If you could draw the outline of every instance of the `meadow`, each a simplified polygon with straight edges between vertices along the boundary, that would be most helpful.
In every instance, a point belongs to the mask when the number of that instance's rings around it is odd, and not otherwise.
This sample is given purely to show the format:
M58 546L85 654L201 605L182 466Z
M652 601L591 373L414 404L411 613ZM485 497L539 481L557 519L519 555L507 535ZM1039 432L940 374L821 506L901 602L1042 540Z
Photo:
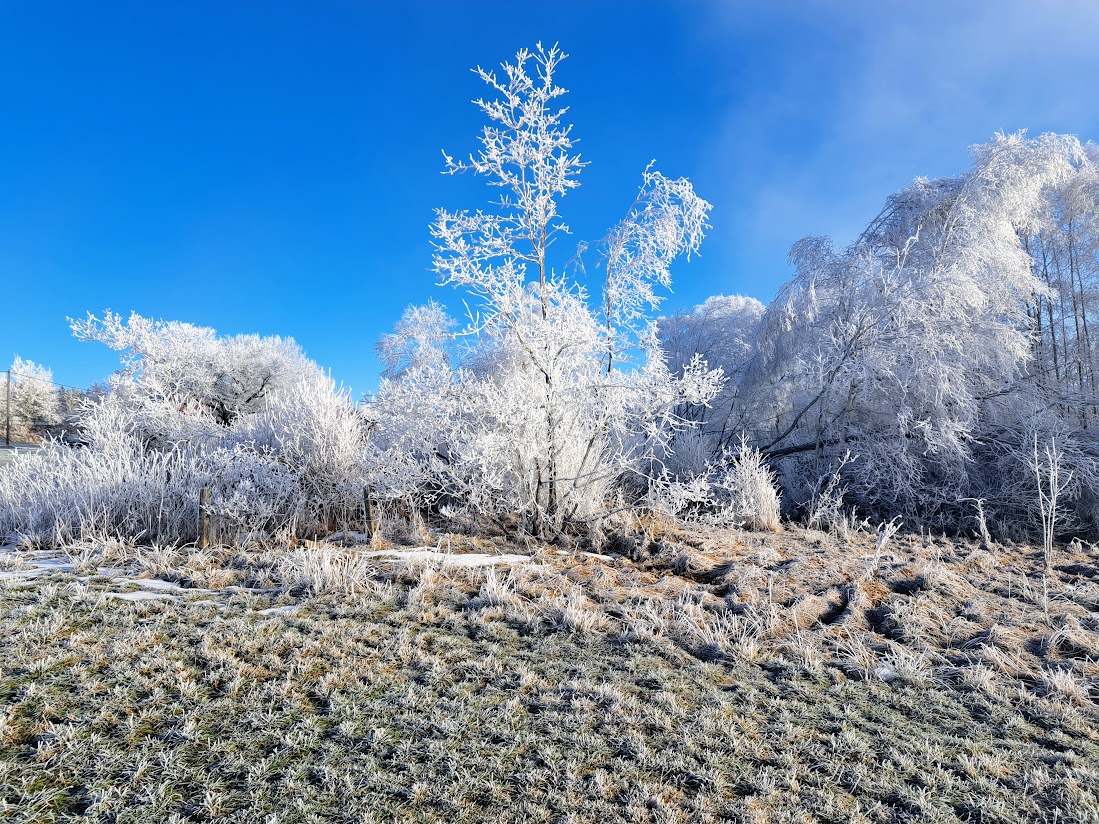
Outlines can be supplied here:
M141 548L120 542L87 543L66 554L8 548L0 603L6 630L0 638L0 815L10 821L573 821L685 822L1099 821L1099 573L1089 546L1064 547L1050 573L1035 547L978 544L930 536L834 535L796 528L777 534L685 529L654 522L642 533L587 554L469 535L405 534L364 545L313 544L275 550Z

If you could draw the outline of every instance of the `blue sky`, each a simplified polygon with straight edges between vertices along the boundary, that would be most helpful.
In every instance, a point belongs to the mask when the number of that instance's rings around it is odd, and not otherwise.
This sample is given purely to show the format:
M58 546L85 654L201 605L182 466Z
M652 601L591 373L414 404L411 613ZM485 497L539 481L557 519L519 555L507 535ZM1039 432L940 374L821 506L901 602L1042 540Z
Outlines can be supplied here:
M668 176L687 176L715 208L701 258L677 267L667 311L690 307L712 294L744 293L768 302L789 274L785 255L795 239L823 233L847 243L875 215L887 195L915 177L954 175L968 167L967 147L1001 130L1057 131L1099 141L1099 4L1088 0L957 2L701 2L333 2L43 2L0 2L0 268L3 286L0 360L19 355L52 367L57 381L84 386L117 368L114 352L70 338L66 317L110 309L215 327L219 332L288 335L357 394L377 386L373 341L392 327L405 306L435 298L460 307L459 295L435 285L428 228L434 207L477 208L491 194L478 179L443 177L441 149L458 156L474 150L482 118L469 101L483 92L469 67L495 65L535 42L558 43L571 55L559 72L587 168L561 208L577 239L596 240L626 209L650 158Z

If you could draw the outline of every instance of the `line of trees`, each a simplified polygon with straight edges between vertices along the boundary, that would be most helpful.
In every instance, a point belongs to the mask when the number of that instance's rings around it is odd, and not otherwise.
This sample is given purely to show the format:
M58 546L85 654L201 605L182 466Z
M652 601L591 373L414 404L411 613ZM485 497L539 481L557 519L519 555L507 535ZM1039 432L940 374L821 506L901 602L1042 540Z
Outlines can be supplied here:
M59 385L54 382L52 372L49 368L16 355L10 368L2 377L11 384L3 389L5 394L10 393L10 405L5 397L5 415L11 415L5 422L5 428L11 427L12 435L20 439L38 438L42 432L47 432L82 405L87 393L80 388Z
M485 524L546 539L606 533L648 512L716 524L776 528L780 510L824 527L846 514L944 529L1012 537L1099 532L1099 379L1093 335L1099 335L1099 148L1066 136L999 135L973 150L973 168L955 178L916 181L891 197L854 243L838 251L827 238L803 238L790 251L794 275L769 306L750 298L715 296L687 313L660 317L673 266L699 251L711 206L686 181L646 167L631 205L600 242L565 248L569 230L560 209L583 169L556 78L564 53L537 46L495 72L476 69L491 95L475 102L488 120L477 150L462 161L445 155L445 173L479 175L499 194L485 209L437 212L432 231L439 282L462 291L470 315L460 323L435 302L409 309L377 347L385 372L379 390L357 406L289 339L218 336L210 329L111 314L72 323L75 335L119 350L124 369L78 413L88 448L48 450L0 474L0 532L53 543L102 532L163 541L193 541L198 490L213 488L212 506L233 541L307 533L361 522L371 499L452 524ZM578 261L598 274L596 295L569 275Z

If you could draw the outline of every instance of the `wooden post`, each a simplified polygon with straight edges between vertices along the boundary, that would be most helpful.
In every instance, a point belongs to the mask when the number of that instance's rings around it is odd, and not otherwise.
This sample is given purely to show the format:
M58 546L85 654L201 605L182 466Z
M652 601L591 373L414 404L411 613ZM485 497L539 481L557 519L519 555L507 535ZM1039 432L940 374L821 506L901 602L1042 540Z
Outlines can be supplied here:
M374 507L369 487L364 487L364 513L367 538L372 540L376 529L376 525Z
M11 369L9 368L6 373L6 404L5 439L6 445L10 446L11 441L10 437L11 433Z
M211 490L208 488L204 488L200 491L198 514L198 522L199 548L204 549L208 548L210 541L210 516L209 507L211 500Z

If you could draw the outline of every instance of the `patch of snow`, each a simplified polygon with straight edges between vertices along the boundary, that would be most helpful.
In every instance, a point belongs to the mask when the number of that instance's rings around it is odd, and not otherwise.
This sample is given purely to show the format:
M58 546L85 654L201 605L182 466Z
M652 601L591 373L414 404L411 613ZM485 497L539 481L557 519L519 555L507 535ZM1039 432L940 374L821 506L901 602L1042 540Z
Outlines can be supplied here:
M113 578L123 576L129 571L127 567L101 567L97 569L97 575L103 577L109 577Z
M463 567L478 567L529 562L531 558L525 555L511 554L492 555L483 553L462 553L458 554L431 549L416 549L414 550L384 550L361 553L365 557L392 558L398 560L414 560L435 561Z
M603 554L584 551L580 553L582 556L603 561L613 561L622 556L614 556Z
M888 683L900 677L900 674L895 667L888 663L882 663L874 669L874 674L880 679Z
M17 560L18 565L7 569L0 568L0 581L27 581L57 572L73 572L73 566L67 556L46 552L39 551L27 553Z
M288 605L258 610L256 614L264 616L287 615L295 612L301 607L297 604Z
M160 599L165 599L174 601L178 601L182 600L181 596L162 591L158 591L138 590L133 592L125 592L121 593L117 592L107 593L105 597L115 599L129 601L140 601Z

